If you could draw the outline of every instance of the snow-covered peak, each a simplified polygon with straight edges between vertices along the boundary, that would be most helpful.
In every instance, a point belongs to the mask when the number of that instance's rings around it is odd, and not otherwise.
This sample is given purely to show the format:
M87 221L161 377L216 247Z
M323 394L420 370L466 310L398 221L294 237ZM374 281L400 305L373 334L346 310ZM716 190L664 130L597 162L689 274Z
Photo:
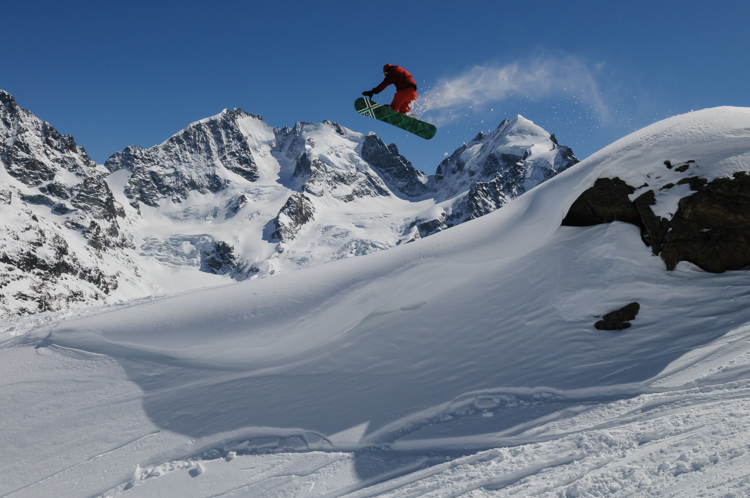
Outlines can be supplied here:
M76 144L72 136L62 135L53 127L30 112L18 106L13 96L0 89L0 158L5 165L7 170L15 179L29 187L43 187L51 186L52 191L61 193L79 183L84 177L106 173L89 158L84 149Z
M225 110L215 116L193 123L161 144L147 149L136 146L131 146L113 155L104 164L112 173L124 168L131 173L126 192L132 200L156 207L163 199L181 202L193 191L203 194L224 190L231 182L255 182L263 176L271 176L276 171L263 171L262 166L267 163L258 159L266 157L275 145L275 131L258 116L249 114L238 108L231 111Z
M440 198L447 199L469 189L479 181L486 182L501 179L506 186L507 193L514 197L559 173L578 161L568 147L560 146L547 131L524 117L518 115L512 119L506 119L493 131L487 135L481 133L472 141L459 148L438 167L435 177L435 188Z
M357 150L364 138L363 134L352 131L334 122L324 121L320 123L297 122L293 128L286 128L280 132L279 145L281 152L290 159L297 161L303 153L310 162L318 160L329 168L343 172L355 172L369 169L366 162L358 155Z
M214 121L235 120L246 118L248 117L258 121L264 121L262 116L248 113L240 108L235 108L231 110L226 108L214 115L196 121L189 124L186 128L194 127Z
M518 135L529 136L534 136L542 138L548 137L549 133L541 127L537 125L532 121L519 114L513 118L504 120L495 131L499 132L506 136Z

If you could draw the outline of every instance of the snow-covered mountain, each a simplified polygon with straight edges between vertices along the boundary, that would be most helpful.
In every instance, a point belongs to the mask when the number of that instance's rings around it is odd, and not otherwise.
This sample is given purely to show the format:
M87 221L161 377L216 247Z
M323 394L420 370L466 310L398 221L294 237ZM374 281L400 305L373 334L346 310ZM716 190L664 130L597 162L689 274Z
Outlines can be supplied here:
M83 148L76 145L72 137L61 135L47 123L17 106L12 96L0 90L0 179L0 287L0 315L46 311L105 301L116 292L121 298L142 294L145 289L122 283L129 279L134 282L139 278L138 269L130 257L129 250L134 248L129 222L121 205L117 203L106 181L108 170L90 160Z
M3 189L0 285L5 285L0 311L3 316L64 309L96 302L114 302L140 297L269 276L344 258L368 254L409 242L492 212L519 195L578 162L569 148L558 145L554 137L521 116L503 122L495 131L466 143L440 165L436 174L428 176L413 167L394 144L386 145L377 135L356 133L332 122L298 123L293 128L273 128L260 117L235 108L194 123L159 145L146 149L134 145L114 154L102 165L95 164L70 136L62 136L49 125L18 106L12 96L0 90L0 154Z
M750 249L743 241L750 226L750 108L715 108L666 119L624 138L511 201L500 210L429 237L360 258L348 258L275 276L172 296L62 314L6 318L0 360L0 416L0 494L12 496L165 496L362 497L551 496L748 496L750 490L750 284L747 277ZM289 239L290 219L320 216L320 197L303 190L278 197L285 210L267 229ZM409 184L408 176L395 175L387 184ZM140 207L145 217L165 207ZM291 241L302 239L307 222ZM292 180L296 162L286 163Z

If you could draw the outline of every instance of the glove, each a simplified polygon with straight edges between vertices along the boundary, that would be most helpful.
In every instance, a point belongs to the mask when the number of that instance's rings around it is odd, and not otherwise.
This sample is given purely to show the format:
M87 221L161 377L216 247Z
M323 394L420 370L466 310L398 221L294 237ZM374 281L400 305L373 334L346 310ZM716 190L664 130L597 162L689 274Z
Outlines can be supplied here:
M370 91L368 91L362 92L362 95L367 97L371 99L373 97L374 93L372 90Z

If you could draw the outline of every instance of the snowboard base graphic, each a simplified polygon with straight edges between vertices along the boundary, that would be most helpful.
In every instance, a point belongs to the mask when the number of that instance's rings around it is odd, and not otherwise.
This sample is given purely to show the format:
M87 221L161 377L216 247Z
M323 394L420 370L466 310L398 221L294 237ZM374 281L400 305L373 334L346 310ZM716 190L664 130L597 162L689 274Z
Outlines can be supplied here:
M407 116L393 110L388 106L384 106L366 98L360 97L355 102L354 106L358 113L390 124L425 139L430 139L435 135L437 130L434 125Z

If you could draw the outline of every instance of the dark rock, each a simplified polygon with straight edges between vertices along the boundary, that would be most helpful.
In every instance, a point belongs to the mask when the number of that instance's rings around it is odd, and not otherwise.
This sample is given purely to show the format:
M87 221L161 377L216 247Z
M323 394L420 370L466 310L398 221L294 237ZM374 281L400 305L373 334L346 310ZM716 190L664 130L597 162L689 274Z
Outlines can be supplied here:
M73 211L70 209L65 205L61 203L55 205L52 209L52 213L58 215L64 215L69 213Z
M51 207L56 205L56 202L44 195L38 194L32 195L20 194L23 201L30 204L45 205Z
M77 192L71 201L74 207L91 213L95 218L113 221L118 214L118 209L113 194L105 181L98 177L91 176L87 178L76 187Z
M566 216L562 221L562 225L569 226L589 226L616 221L621 221L635 224L641 227L640 214L628 197L635 189L618 178L601 178L596 180L594 186L583 192L571 206Z
M416 225L419 231L420 237L425 237L443 230L448 227L444 222L444 218L441 217L440 219L428 220L430 221L417 222Z
M643 193L630 204L627 195L635 190L618 179L598 179L594 186L583 193L573 204L562 225L586 226L618 220L630 222L640 227L644 243L652 249L653 254L662 256L668 270L673 270L680 261L688 261L706 271L718 273L750 267L750 176L745 172L737 172L730 178L719 178L709 182L703 178L689 177L678 181L677 185L688 185L695 193L680 200L678 210L670 220L656 216L650 207L656 203L653 189Z
M309 179L312 173L311 162L309 157L307 153L303 153L298 159L296 163L295 169L293 175L294 178L304 178Z
M719 178L709 183L692 182L691 187L696 193L680 200L678 209L670 223L671 230L666 234L662 257L666 263L668 269L673 269L679 261L688 261L707 271L718 273L729 270L737 270L750 266L750 175L744 172L738 172L731 178Z
M363 158L381 177L392 191L398 192L408 197L419 197L428 191L426 174L413 167L411 163L399 153L395 143L388 146L376 135L368 135L363 142L361 152Z
M454 205L453 211L449 217L445 220L446 225L450 227L485 215L495 211L510 201L511 197L507 195L504 188L506 184L502 175L498 175L495 179L487 182L477 182L471 188L463 201Z
M460 171L463 171L465 164L461 157L466 148L465 144L454 151L452 155L442 161L438 166L435 173L436 181L439 182L443 180L448 174L455 174Z
M622 330L630 327L631 325L629 321L634 320L639 311L640 307L639 303L633 302L617 310L611 312L603 316L601 320L595 323L595 327L600 330Z
M335 198L344 202L351 202L359 198L368 197L389 197L390 193L383 181L376 175L367 172L343 171L329 167L319 159L310 160L306 152L298 160L294 175L305 182L302 186L303 191L317 197L323 197L327 191Z
M293 240L302 226L312 220L314 215L315 209L310 199L304 193L296 193L289 197L277 216L273 221L273 225L276 229L271 235L271 239L282 242L286 241Z
M706 179L695 177L688 177L682 179L677 182L678 185L686 184L690 186L691 190L698 191L704 185L708 183Z
M201 271L222 275L232 272L236 268L237 264L233 246L221 241L215 241L201 251Z
M28 111L17 106L14 98L5 92L0 91L4 95L0 97L0 157L10 175L29 186L36 187L54 179L59 172L64 169L80 177L95 173L96 164L90 159L82 148L77 147L72 136L62 135L48 123L41 120Z
M343 137L347 136L345 129L338 124L338 123L330 121L331 120L325 120L321 122L330 126L331 126L337 134Z
M67 186L61 183L55 182L48 183L49 184L39 188L40 191L47 194L60 199L66 200L70 198L70 194L69 190Z
M651 246L653 254L658 255L662 248L666 234L669 230L669 221L654 214L650 206L655 205L655 194L653 190L649 190L634 200L633 203L640 217L640 225L642 228L642 237L647 246Z
M240 109L222 112L217 118L197 122L170 138L162 144L147 149L131 146L111 156L103 165L111 172L124 168L132 172L125 191L128 197L155 208L161 199L169 198L175 202L182 202L193 190L203 194L223 190L230 183L219 171L220 167L232 172L252 182L259 178L259 171L250 147L240 129L239 119L247 117L262 118L248 114Z
M225 217L227 219L232 217L236 215L244 206L250 202L248 198L245 194L241 194L240 196L230 202L227 206L227 211Z

